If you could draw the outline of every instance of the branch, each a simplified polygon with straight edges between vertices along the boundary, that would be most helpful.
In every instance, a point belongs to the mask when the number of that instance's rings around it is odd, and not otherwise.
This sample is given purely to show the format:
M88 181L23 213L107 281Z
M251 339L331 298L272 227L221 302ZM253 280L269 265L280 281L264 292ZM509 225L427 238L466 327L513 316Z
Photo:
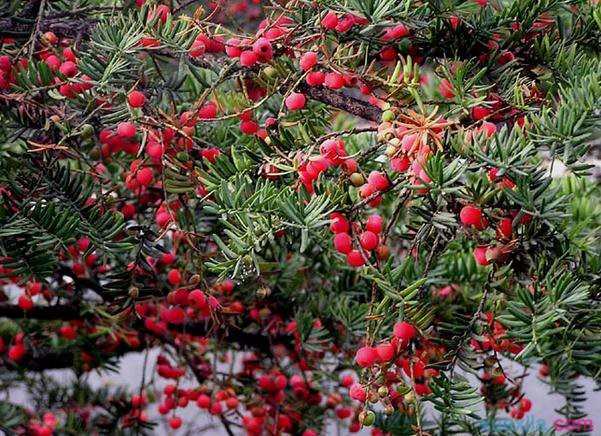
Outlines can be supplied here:
M377 122L381 121L382 110L368 102L337 92L321 86L317 87L311 87L302 82L298 87L301 91L313 99L347 112L348 113L364 119Z
M34 306L31 310L25 311L17 305L4 303L0 303L0 318L21 319L29 319L27 318L42 320L72 320L81 318L80 311L80 307L73 304L69 304L49 306Z

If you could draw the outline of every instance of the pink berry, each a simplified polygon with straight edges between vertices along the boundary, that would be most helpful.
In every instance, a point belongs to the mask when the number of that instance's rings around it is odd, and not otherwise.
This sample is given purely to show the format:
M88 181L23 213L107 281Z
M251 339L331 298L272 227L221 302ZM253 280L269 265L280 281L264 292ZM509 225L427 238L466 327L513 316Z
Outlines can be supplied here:
M244 67L252 67L258 62L259 58L257 54L254 51L250 50L244 50L240 55L240 64Z
M321 21L321 25L325 28L329 30L331 30L335 29L339 22L339 20L337 16L333 11L329 11L326 15Z
M379 238L377 234L369 230L364 232L360 236L360 243L363 248L368 251L371 251L378 247L379 242Z
M366 222L366 228L367 230L372 232L378 234L382 231L383 225L383 220L381 216L377 214L374 214L369 216Z
M351 250L347 255L347 261L350 266L357 267L364 266L365 262L361 253L357 250Z
M358 383L355 383L350 386L349 391L349 396L353 399L361 402L365 402L367 398L367 395L365 390L362 385Z
M481 209L473 205L466 205L461 209L460 214L460 220L464 226L473 227L477 229L481 230L485 228L487 224L486 218L483 215Z
M394 336L401 340L406 345L410 340L414 338L416 334L416 330L410 323L403 321L404 322L399 322L394 325L393 330Z
M479 246L474 249L473 254L476 261L479 265L486 266L490 264L490 262L487 257L488 246Z
M306 102L306 98L304 94L300 93L292 92L285 100L285 104L288 109L292 111L299 110L305 107Z
M124 138L130 138L135 136L136 134L136 127L133 123L129 122L122 122L118 124L116 131L118 135Z
M318 59L317 53L311 51L303 54L300 59L300 67L303 71L307 71L314 67L317 63Z
M339 252L343 254L348 254L352 249L352 239L348 233L339 233L334 236L333 242L335 249Z
M181 281L182 277L180 271L177 269L173 269L168 272L167 278L168 282L172 285L178 285Z
M375 348L369 346L365 346L356 351L355 360L358 365L365 368L374 365L378 359L378 355Z
M261 37L253 44L252 48L254 53L256 53L258 57L261 61L266 62L272 59L273 55L273 51L271 43L267 38Z
M332 89L339 89L344 87L346 82L345 83L344 77L340 74L336 72L330 72L325 75L325 79L324 82L325 86L326 86Z
M139 91L135 90L131 92L130 92L128 96L128 102L131 107L138 108L143 106L145 102L145 97L143 93Z
M144 167L137 172L136 176L136 180L143 186L148 186L152 183L153 177L153 173L152 169L148 167Z
M70 61L65 61L67 62L62 63L59 69L60 73L67 77L72 77L76 75L77 73L77 66L74 62Z
M346 218L342 215L338 213L333 213L331 217L332 221L330 225L330 230L334 233L345 233L349 231L350 227L348 222Z
M325 80L325 73L321 71L315 71L308 73L306 77L306 83L310 86L319 86L323 84Z
M380 344L376 346L376 351L380 362L387 362L391 361L394 356L394 352L395 352L394 346L390 343L389 342L385 342Z

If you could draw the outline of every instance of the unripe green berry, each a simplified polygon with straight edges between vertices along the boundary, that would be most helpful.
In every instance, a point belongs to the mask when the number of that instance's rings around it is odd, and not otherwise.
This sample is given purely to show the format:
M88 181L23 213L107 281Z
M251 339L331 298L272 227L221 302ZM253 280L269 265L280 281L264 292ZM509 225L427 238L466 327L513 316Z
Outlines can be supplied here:
M382 113L382 118L381 116L382 121L389 122L394 120L395 118L395 117L394 113L390 110L387 110Z

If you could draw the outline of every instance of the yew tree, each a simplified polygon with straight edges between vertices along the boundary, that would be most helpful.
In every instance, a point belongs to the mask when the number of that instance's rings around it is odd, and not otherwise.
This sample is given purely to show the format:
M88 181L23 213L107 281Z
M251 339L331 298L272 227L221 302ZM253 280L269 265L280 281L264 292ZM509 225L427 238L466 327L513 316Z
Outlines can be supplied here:
M564 400L549 405L569 420L585 417L586 399L581 380L601 381L601 194L589 157L598 151L601 124L601 5L595 0L286 0L275 1L103 0L2 0L0 10L0 387L3 393L29 392L28 403L6 394L0 402L0 429L9 434L158 434L170 427L176 433L215 434L214 421L229 435L330 434L336 426L351 433L370 427L373 435L494 434L497 418L523 419L534 405L524 381L531 372ZM88 374L119 372L131 353L145 356L145 375L125 386L92 387ZM55 368L72 375L61 382L47 373Z

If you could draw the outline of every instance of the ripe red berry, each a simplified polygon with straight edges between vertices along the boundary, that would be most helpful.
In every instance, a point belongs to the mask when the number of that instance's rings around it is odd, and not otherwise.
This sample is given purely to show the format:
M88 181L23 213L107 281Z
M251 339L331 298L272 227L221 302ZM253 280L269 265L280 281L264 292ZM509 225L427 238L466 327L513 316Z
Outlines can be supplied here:
M401 340L403 344L407 344L412 339L415 337L416 333L414 326L407 322L403 321L404 322L397 322L393 328L393 332L394 336Z
M310 51L305 53L301 56L299 64L301 69L304 71L308 71L316 65L318 61L318 57L316 52Z
M254 51L250 50L244 50L240 55L240 64L244 67L252 67L258 62L259 58L257 54Z
M357 250L351 250L347 255L347 261L350 266L357 267L364 266L365 262L361 253Z
M129 122L122 122L117 125L116 133L120 136L124 138L130 138L135 136L136 132L136 127L133 123Z
M178 285L181 281L182 277L180 271L177 269L173 269L168 272L167 278L168 282L172 285Z
M266 62L272 59L273 55L273 51L271 43L267 38L261 37L253 44L252 48L254 53L256 53L258 57L261 61Z
M333 242L335 249L339 252L343 254L348 254L352 249L352 239L349 234L345 233L339 233L334 236Z
M378 359L378 355L376 350L374 347L366 346L358 349L355 356L355 360L358 365L365 368L374 365Z
M530 411L532 406L532 401L525 397L520 400L520 409L526 412Z
M325 28L329 30L334 30L338 24L339 20L337 16L334 11L329 11L321 21L321 25Z
M345 233L349 231L350 227L348 221L342 214L338 213L331 213L331 219L332 221L330 225L330 230L334 233Z
M387 342L379 344L376 347L376 351L380 362L387 362L391 361L394 356L394 347L391 343Z
M383 225L383 220L381 216L377 214L373 214L368 217L368 218L366 222L366 228L367 230L372 232L378 234L382 231Z
M59 69L60 73L67 77L72 77L76 75L78 70L77 66L74 62L70 61L67 61L62 63Z
M247 135L251 135L255 134L258 130L259 129L259 125L254 121L250 120L246 121L242 121L240 124L240 129L243 133Z
M349 391L349 396L353 399L361 402L365 402L367 398L367 395L365 390L362 385L358 383L355 383L350 386Z
M387 189L390 184L388 179L386 175L378 171L372 171L368 177L368 184L372 186L375 190L379 191L383 191Z
M135 90L129 93L128 98L128 102L131 107L138 108L143 106L145 102L145 97L143 93L139 91Z
M34 305L32 299L27 295L20 295L18 299L18 305L22 310L27 311L32 310Z
M486 266L490 264L490 262L487 257L488 246L479 246L474 249L474 250L473 254L476 261L479 265Z
M328 87L332 89L339 89L344 87L346 82L345 83L344 77L340 74L336 72L330 72L325 75L324 84Z
M306 83L310 86L319 86L323 84L325 80L325 73L321 71L315 71L308 73L306 77Z
M180 428L182 424L182 419L176 416L173 416L169 421L169 425L173 430Z
M462 224L468 227L474 227L477 229L481 230L485 228L487 224L486 219L483 215L481 209L473 205L466 205L461 209L460 214L460 220Z
M19 343L10 347L8 352L8 356L12 361L17 362L21 360L25 354L26 350L24 345L20 343Z
M59 334L64 338L69 340L73 340L77 338L77 332L75 328L73 326L69 325L64 325L59 328Z
M510 218L504 218L499 221L497 228L497 237L501 239L507 239L505 240L511 239L513 232L513 220Z
M492 114L492 110L489 108L482 106L476 106L472 108L471 113L471 117L476 121L486 118Z
M299 110L305 107L306 102L306 98L304 94L295 92L292 92L285 100L285 104L288 109L292 111Z
M442 79L440 83L438 88L440 93L444 98L449 100L454 98L455 95L453 91L453 87L450 81L446 79Z
M371 251L378 247L379 242L379 238L377 234L371 231L367 230L360 235L360 243L363 248L368 251Z
M136 173L136 180L143 186L148 186L152 183L153 179L153 173L152 169L148 167L145 167L141 169Z
M240 49L241 42L239 39L235 38L231 38L226 41L225 45L225 49L226 53L229 57L234 58L239 57L242 52L241 47Z

